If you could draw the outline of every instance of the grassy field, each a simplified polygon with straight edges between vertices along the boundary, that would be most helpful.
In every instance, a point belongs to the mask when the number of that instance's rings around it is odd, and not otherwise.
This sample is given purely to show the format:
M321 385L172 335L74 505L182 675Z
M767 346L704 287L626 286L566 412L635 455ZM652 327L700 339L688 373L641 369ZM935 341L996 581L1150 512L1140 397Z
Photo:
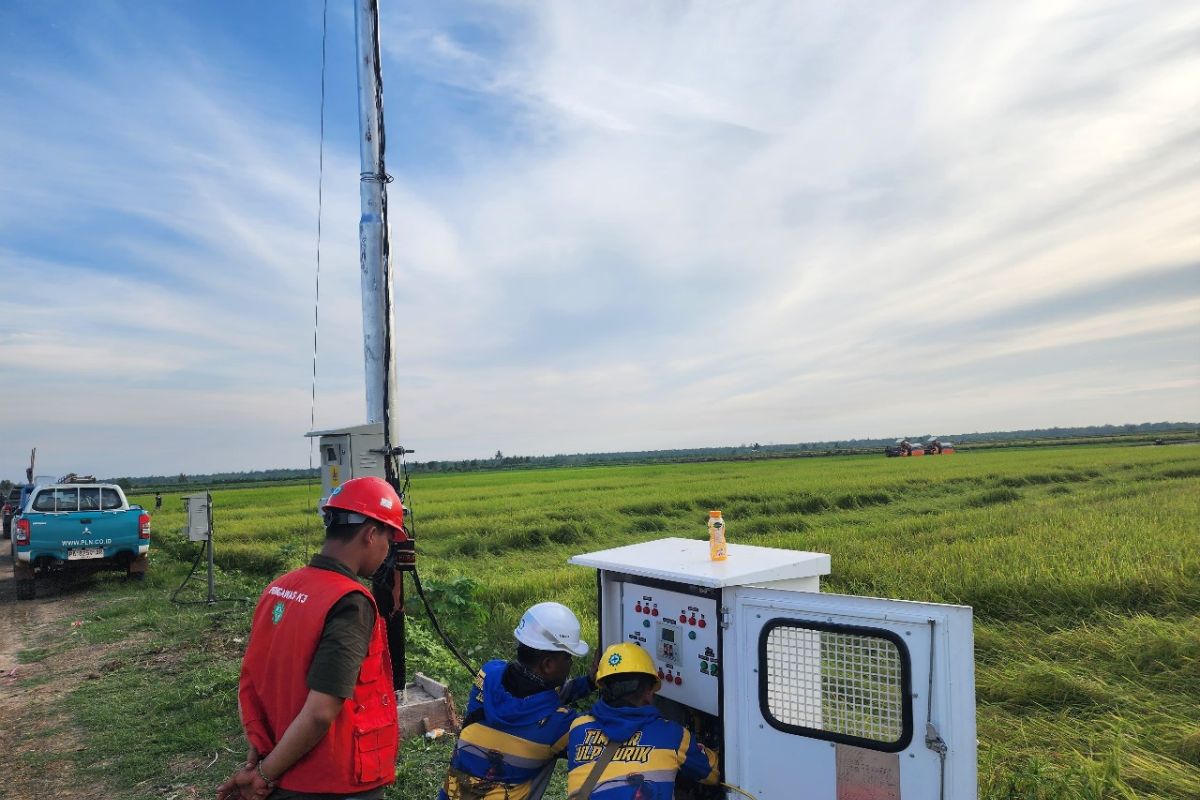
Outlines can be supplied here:
M574 607L594 637L594 573L564 564L570 554L666 536L705 537L705 511L722 508L732 541L831 553L827 591L971 605L975 609L980 777L982 798L1197 798L1200 790L1200 447L1094 447L965 453L943 458L893 459L871 456L803 460L541 470L419 477L411 493L423 574L452 630L476 660L509 653L513 622L526 605L552 597ZM95 613L29 656L32 661L64 648L107 647L107 669L62 700L82 737L80 759L128 797L160 797L176 786L212 787L242 753L236 714L236 677L248 623L248 604L177 606L167 601L196 551L175 532L184 522L175 497L155 519L157 549L150 579L143 588L98 578L90 588ZM315 485L214 491L219 591L226 596L255 597L270 576L302 562L320 544ZM410 741L404 745L400 781L388 797L431 796L448 752L449 742ZM410 626L410 666L451 681L463 698L467 676L437 644L419 619Z

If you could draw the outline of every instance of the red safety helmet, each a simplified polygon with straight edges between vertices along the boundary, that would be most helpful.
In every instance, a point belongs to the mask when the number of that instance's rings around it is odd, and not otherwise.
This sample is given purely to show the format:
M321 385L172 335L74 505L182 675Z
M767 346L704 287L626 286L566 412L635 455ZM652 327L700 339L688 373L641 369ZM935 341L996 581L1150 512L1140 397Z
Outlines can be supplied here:
M361 477L349 480L333 490L322 507L330 520L329 512L335 509L349 513L345 515L346 519L335 521L361 522L368 518L376 520L399 531L395 538L400 539L407 538L404 529L404 508L400 498L392 486L379 477ZM364 519L356 519L359 515Z

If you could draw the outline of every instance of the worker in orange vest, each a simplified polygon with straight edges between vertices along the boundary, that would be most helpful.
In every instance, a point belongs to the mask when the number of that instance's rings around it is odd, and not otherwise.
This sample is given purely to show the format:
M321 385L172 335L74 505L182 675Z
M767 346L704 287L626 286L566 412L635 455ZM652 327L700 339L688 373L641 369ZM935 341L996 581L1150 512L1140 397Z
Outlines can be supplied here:
M325 544L309 565L281 576L265 589L256 607L240 677L239 702L242 724L250 744L247 764L217 789L217 800L260 800L268 795L279 800L310 797L379 800L394 780L399 731L385 625L370 592L357 579L371 576L382 564L404 523L400 497L388 483L376 477L354 478L333 491L323 507L326 531Z

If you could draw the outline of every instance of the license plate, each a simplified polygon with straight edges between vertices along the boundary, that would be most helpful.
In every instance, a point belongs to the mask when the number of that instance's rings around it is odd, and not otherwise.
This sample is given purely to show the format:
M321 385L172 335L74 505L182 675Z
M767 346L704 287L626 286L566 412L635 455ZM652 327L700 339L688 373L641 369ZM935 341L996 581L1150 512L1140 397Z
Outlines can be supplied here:
M103 548L76 548L68 551L68 560L80 560L102 558L104 553Z

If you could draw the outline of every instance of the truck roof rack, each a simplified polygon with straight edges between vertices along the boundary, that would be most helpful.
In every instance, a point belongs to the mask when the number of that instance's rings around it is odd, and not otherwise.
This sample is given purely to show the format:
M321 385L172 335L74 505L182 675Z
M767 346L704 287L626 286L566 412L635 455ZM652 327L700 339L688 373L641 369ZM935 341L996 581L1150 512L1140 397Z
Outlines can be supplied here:
M69 473L59 479L58 484L74 484L93 483L97 482L95 476L87 475L79 475L75 473Z

